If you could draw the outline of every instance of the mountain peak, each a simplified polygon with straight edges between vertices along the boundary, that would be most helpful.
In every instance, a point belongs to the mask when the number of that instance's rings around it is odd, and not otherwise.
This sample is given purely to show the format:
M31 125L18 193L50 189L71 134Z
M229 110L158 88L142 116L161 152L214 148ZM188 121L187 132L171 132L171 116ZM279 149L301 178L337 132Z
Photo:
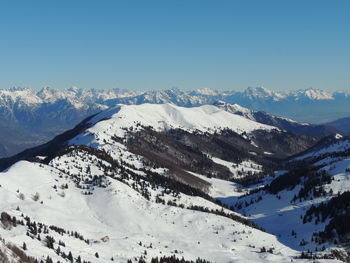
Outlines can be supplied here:
M104 138L108 133L110 137L116 136L123 137L126 130L130 129L137 130L142 128L151 126L155 131L161 131L173 129L181 129L187 131L195 131L205 133L214 133L220 130L229 129L239 134L248 133L258 130L264 130L269 131L279 129L272 126L262 124L228 112L212 105L205 105L198 107L186 108L170 103L164 104L152 104L130 105L119 105L102 112L91 119L90 124L93 125L86 133L79 136L70 142L75 145L79 145L88 139L90 144L102 143L104 142L97 142L97 138ZM90 134L94 134L93 138Z
M212 90L209 88L204 88L202 89L198 89L197 88L196 93L202 95L206 95L210 96L217 95L217 92Z
M285 96L281 93L276 92L262 86L258 87L249 87L243 92L246 97L253 99L271 99L276 101L277 100L283 99Z
M289 92L289 94L292 98L293 96L295 100L305 99L316 100L333 100L334 98L332 94L326 91L319 89L311 88L307 88L309 89L300 90Z
M22 87L12 87L14 88L0 90L0 98L5 101L12 103L18 102L22 105L30 105L28 106L36 105L41 103L41 99L38 97L33 89Z

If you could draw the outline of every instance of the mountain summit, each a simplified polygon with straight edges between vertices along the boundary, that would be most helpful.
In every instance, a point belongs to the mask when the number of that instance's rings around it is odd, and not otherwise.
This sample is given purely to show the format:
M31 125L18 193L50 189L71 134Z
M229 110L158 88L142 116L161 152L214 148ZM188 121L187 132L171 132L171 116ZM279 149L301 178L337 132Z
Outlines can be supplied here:
M158 91L132 91L116 89L112 90L86 90L75 87L62 90L58 90L46 87L36 92L30 88L16 88L0 90L0 156L8 156L23 150L47 141L56 135L72 127L87 117L91 115L118 104L135 105L146 103L157 104L172 103L179 106L194 107L214 103L219 100L227 103L240 105L254 111L265 112L286 118L306 122L325 122L341 117L348 117L350 98L346 92L337 92L333 94L313 89L294 92L275 92L263 87L249 88L244 91L216 91L205 89L194 91L182 91L176 88ZM16 139L11 135L17 134Z
M216 195L240 195L245 192L238 183L247 183L266 177L275 165L269 158L273 156L286 155L295 150L297 138L275 127L256 122L211 105L187 108L169 104L118 105L88 118L73 129L62 134L46 144L25 151L2 162L5 168L1 174L0 198L7 201L0 204L1 221L0 234L16 252L22 248L31 258L59 261L74 259L89 262L126 261L132 259L154 262L157 257L193 260L185 262L228 262L232 261L245 262L248 256L253 262L288 262L301 253L280 243L275 236L264 232L260 227L216 200ZM263 146L267 142L262 137L274 142L271 148ZM294 147L288 148L288 142L293 142ZM303 147L307 148L305 139Z

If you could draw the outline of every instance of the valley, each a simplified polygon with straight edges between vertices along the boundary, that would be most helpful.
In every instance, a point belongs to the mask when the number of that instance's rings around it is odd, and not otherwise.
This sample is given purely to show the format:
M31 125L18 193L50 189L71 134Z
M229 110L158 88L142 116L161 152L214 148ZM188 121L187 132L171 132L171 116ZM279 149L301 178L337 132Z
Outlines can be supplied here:
M38 91L28 88L15 87L10 89L0 89L0 157L8 157L29 148L48 142L55 136L73 127L84 119L103 110L118 104L135 105L147 103L154 104L172 103L184 107L195 107L203 105L215 105L260 123L275 126L295 134L316 136L318 138L340 132L347 134L347 128L342 129L335 123L327 123L342 117L348 117L350 113L347 106L350 102L349 96L346 91L330 93L321 90L309 89L301 91L277 92L261 87L247 89L243 91L215 91L207 89L201 89L193 91L183 91L175 88L166 90L150 91L138 91L117 89L109 90L93 89L89 90L73 87L62 90L45 87ZM312 113L318 116L322 116L322 120L309 116L305 112Z
M319 218L318 206L342 198L347 198L348 184L348 167L347 158L350 145L347 137L337 134L320 140L316 137L294 134L275 126L263 124L213 105L186 108L170 104L143 104L139 105L118 105L105 110L86 119L74 128L58 136L49 142L0 161L2 169L1 177L0 198L7 201L0 206L2 227L0 233L6 250L9 242L33 258L46 261L117 262L150 262L166 256L196 262L288 262L307 262L311 257L321 262L347 261L347 229L337 229L335 235L329 234L327 226L332 224L341 217L346 206L338 209Z

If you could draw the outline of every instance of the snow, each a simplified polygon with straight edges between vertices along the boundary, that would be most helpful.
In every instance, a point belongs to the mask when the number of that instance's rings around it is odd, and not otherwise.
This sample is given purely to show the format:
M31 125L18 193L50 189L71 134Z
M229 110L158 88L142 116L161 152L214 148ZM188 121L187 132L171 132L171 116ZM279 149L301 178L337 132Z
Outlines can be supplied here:
M116 261L124 262L129 258L141 256L147 249L147 261L153 256L174 255L194 260L198 257L217 262L288 262L306 248L315 249L315 244L311 242L305 247L300 248L299 244L302 239L310 241L310 237L313 232L322 230L325 224L302 224L300 218L311 205L329 200L330 196L291 204L290 200L300 190L300 186L279 193L280 198L262 191L250 195L246 195L250 189L259 189L287 171L277 171L274 176L266 177L260 184L244 189L236 183L191 173L210 184L208 191L209 195L231 205L237 202L255 202L239 211L265 228L272 234L262 232L222 216L188 209L192 206L198 206L212 210L221 210L227 213L237 214L199 196L190 196L183 193L174 196L170 193L163 193L162 188L150 187L148 200L132 187L137 182L130 178L121 181L122 169L112 167L111 163L83 151L75 150L52 159L48 165L23 161L18 162L0 174L0 210L22 219L21 214L28 216L34 221L56 226L81 233L90 244L65 234L61 235L53 231L48 234L56 239L64 241L65 247L60 248L66 252L73 251L75 258L79 253L83 260L94 262L109 262L112 256ZM226 129L230 129L242 135L260 129L270 131L279 129L255 122L210 105L191 108L185 108L169 104L117 105L102 112L91 119L87 130L70 141L69 145L84 145L101 149L117 162L125 164L124 169L140 176L139 181L144 182L147 176L142 158L128 151L126 146L113 140L115 136L122 140L127 140L127 131L136 131L148 126L157 131L172 129L182 129L190 132L213 133ZM48 255L56 260L63 260L54 251L47 248L42 241L27 236L27 227L19 225L8 230L0 226L0 236L20 247L25 242L29 248L28 254L44 260ZM317 162L324 167L320 168L327 171L335 178L326 188L332 189L334 193L348 191L350 187L349 174L346 170L350 167L350 159L345 157L337 158L329 156ZM76 100L76 96L85 97L88 102L90 97L77 87L66 90L67 96L48 89L43 90L40 99L51 101L64 97L77 107L83 107L83 103ZM259 173L263 168L256 163L246 160L238 164L212 157L213 161L226 167L230 170L234 178L240 178L239 172ZM338 136L339 141L327 147L298 157L299 159L317 156L333 152L342 152L350 147L350 142ZM101 186L92 185L87 182L94 176L102 178ZM274 247L275 254L258 253L263 246L267 248ZM167 177L167 170L161 167L149 169ZM280 98L276 94L262 88L256 91ZM166 204L156 203L156 197L160 195ZM291 229L299 233L297 238L291 237ZM177 206L168 205L169 201L176 202ZM157 93L157 99L162 100L162 94ZM109 240L105 242L100 239L107 236ZM100 256L97 260L94 255L97 251ZM113 94L105 94L105 98L109 96L113 99ZM38 192L39 200L33 198ZM43 160L44 156L38 156L38 160ZM292 259L298 262L306 261ZM37 103L29 100L28 103Z
M318 100L334 100L334 96L333 94L323 90L313 88L309 88L309 89L300 90L292 91L287 91L286 94L289 98L294 100L297 101L307 98L306 99L317 101Z
M335 133L335 138L338 139L340 139L344 137L342 135L337 133L336 135Z
M223 101L218 101L214 103L214 105L221 109L222 109L233 114L239 115L244 117L250 120L255 121L256 121L254 115L254 111L248 109L238 104L230 104Z
M197 89L196 92L197 93L201 95L207 95L212 96L217 95L217 92L214 91L208 88L203 88L205 89Z
M171 129L182 129L191 132L206 132L213 133L225 129L230 129L240 134L245 132L249 133L255 130L279 130L275 127L261 124L227 112L214 106L208 105L190 108L180 107L173 104L143 104L141 105L119 105L102 112L91 119L90 123L93 127L89 128L86 133L75 138L71 142L71 144L86 144L87 137L91 134L102 139L107 139L112 136L124 137L125 133L125 129L133 128L135 130L139 129L143 126L150 126L157 131L161 131Z
M7 202L0 202L0 210L20 218L21 212L37 222L58 226L68 230L77 231L92 242L88 244L65 234L61 235L53 231L48 234L57 240L61 240L67 245L60 249L66 252L71 251L75 257L79 254L83 260L89 260L93 262L109 262L112 256L118 263L132 257L138 257L147 249L147 257L165 255L171 255L177 250L178 256L193 260L199 256L206 259L217 262L290 262L290 257L296 255L296 252L278 242L275 236L248 227L221 216L159 204L147 200L127 185L109 177L110 185L106 188L96 188L92 195L84 195L63 172L49 166L25 161L17 163L5 172L0 173L1 186L0 191L0 199ZM0 236L20 247L25 242L28 248L28 254L40 259L49 256L55 260L62 260L57 254L50 250L40 241L26 236L26 227L18 226L6 231L0 226ZM274 247L278 254L258 253L261 246ZM59 185L68 183L68 189L60 190L54 189L53 185ZM35 201L31 198L37 191L40 195L40 199ZM18 198L19 193L24 193L24 200ZM106 236L110 239L104 243L101 238ZM100 257L98 259L93 256L97 251ZM60 195L61 191L65 192L64 196ZM16 210L17 205L21 211Z
M1 89L0 92L0 100L1 104L7 103L10 102L14 103L15 102L20 102L28 105L35 106L42 102L41 101L39 97L37 97L34 90L27 88L20 88L14 87L16 88L8 89Z
M320 166L319 171L325 171L334 178L330 183L323 186L324 189L328 194L324 196L304 199L291 202L294 196L298 194L302 186L301 183L292 189L280 191L277 195L270 194L266 191L262 189L255 193L247 195L240 194L221 187L226 192L230 192L231 195L224 194L220 197L221 192L217 191L214 194L218 193L217 198L227 205L242 204L242 208L238 209L238 212L242 213L255 222L263 227L270 233L276 235L281 243L296 250L305 251L309 249L314 252L317 247L319 251L324 244L328 251L336 247L331 242L319 245L311 239L313 234L323 230L329 221L315 223L315 221L303 223L303 218L305 212L313 205L318 205L323 202L327 202L333 197L346 191L350 191L350 156L335 156L331 154L335 152L341 153L345 150L349 149L349 142L340 136L338 141L317 150L301 156L298 159L313 157L320 157L324 155L323 159L317 159L317 162L312 163L315 167ZM250 187L252 189L257 189L264 185L268 185L273 178L266 177L264 182L259 185ZM280 171L275 173L275 177L282 175L288 171ZM302 240L306 240L307 244L303 246L299 245ZM296 237L292 236L292 230L297 233Z
M215 157L210 158L216 163L220 164L227 167L229 169L233 176L233 178L239 178L243 176L238 174L241 172L244 174L246 174L248 172L254 173L258 173L262 172L262 166L250 160L242 161L242 162L238 164L231 162L226 161Z
M211 185L209 189L209 195L215 198L221 198L235 196L240 196L247 192L243 189L236 183L225 180L214 178L209 178L205 176L191 172L190 173L200 178L201 179L206 181L210 183Z
M269 99L275 101L287 100L291 100L298 101L305 98L312 100L334 100L334 93L329 93L329 92L318 89L311 88L307 89L294 91L276 92L271 90L264 87L258 87L254 88L250 87L244 91L245 96L254 99ZM338 92L341 94L346 94L346 92Z
M286 98L285 94L278 92L276 92L261 86L262 87L258 87L252 88L254 87L248 87L244 92L244 93L248 98L255 99L270 99L274 101L278 101Z
M305 90L305 95L311 99L316 100L330 100L334 99L332 95L332 94L329 93L321 90L313 89L312 88L310 89Z
M291 204L290 201L293 197L300 189L299 185L292 190L286 190L282 191L278 194L279 198L277 196L266 193L263 190L257 193L239 199L235 196L218 198L223 202L229 205L237 202L248 203L252 200L258 200L259 196L262 196L262 200L258 201L246 207L243 205L243 208L238 212L246 214L249 218L263 227L269 232L277 236L279 241L285 245L294 249L302 251L309 249L313 252L317 246L320 250L320 246L311 241L312 234L315 232L322 231L328 221L315 225L314 222L303 224L303 217L307 209L313 204L319 204L328 199L324 198L314 198L316 199ZM299 246L302 239L309 243L305 246ZM292 236L292 230L297 233L297 237Z
M335 138L338 139L338 140L331 144L323 148L314 150L298 156L292 160L300 160L308 158L318 157L324 155L324 154L337 153L342 152L349 149L350 147L350 142L348 139L341 137L338 136L340 135L335 135Z

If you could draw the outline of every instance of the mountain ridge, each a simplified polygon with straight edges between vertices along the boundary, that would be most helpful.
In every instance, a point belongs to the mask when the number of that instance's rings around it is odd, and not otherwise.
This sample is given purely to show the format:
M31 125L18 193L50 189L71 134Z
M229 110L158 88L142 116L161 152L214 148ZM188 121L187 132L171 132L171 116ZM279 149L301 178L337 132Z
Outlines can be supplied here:
M245 91L214 91L207 89L192 91L182 91L176 88L159 91L131 91L115 89L111 90L86 90L74 87L63 90L59 90L46 87L39 91L35 91L29 88L16 88L0 90L0 153L2 157L12 155L22 150L45 142L64 131L71 128L85 118L100 111L119 104L125 104L134 105L146 103L173 103L180 106L191 107L214 103L219 100L233 104L237 103L254 111L264 111L272 114L283 115L288 118L301 116L306 117L305 112L326 116L338 109L342 111L343 116L347 111L350 100L347 92L335 92L330 100L329 94L321 91L286 92L284 93L271 91L265 88L249 88ZM320 136L331 132L318 126L311 132L320 131ZM18 133L19 137L14 139L13 135ZM306 95L299 99L301 93ZM304 98L309 98L306 103Z
M247 257L253 262L307 262L310 256L306 249L321 249L317 256L325 262L334 262L345 257L346 248L336 247L324 239L324 250L313 241L309 240L313 232L320 230L325 224L315 227L311 223L296 229L298 237L305 238L291 241L280 228L266 223L265 217L277 219L292 207L289 200L292 192L298 194L299 187L285 196L283 191L289 190L289 185L305 181L284 181L284 177L294 175L296 180L310 174L310 179L322 177L321 183L330 183L330 177L311 173L307 166L303 168L307 174L288 171L275 173L277 169L289 167L283 158L310 148L315 142L275 127L262 124L211 105L188 108L167 104L118 105L89 117L75 127L45 144L23 152L11 158L0 160L2 169L1 176L0 197L8 201L0 204L1 220L0 235L18 247L28 247L28 254L39 259L52 258L56 261L66 259L69 253L89 262L125 261L131 258L151 262L152 258L160 255L184 257L192 261L200 255L206 260L218 262L247 262ZM266 200L280 200L276 194L283 196L280 202L288 202L288 209L263 211L257 215L249 209L255 207L261 212L260 204L265 204ZM288 218L297 222L304 213ZM260 224L266 228L271 234L263 232ZM266 190L266 199L258 199ZM342 135L336 135L333 140L339 141ZM332 197L330 192L326 197L325 201ZM322 195L328 193L317 188ZM306 218L314 214L311 210ZM306 195L306 203L311 198ZM116 251L114 247L123 248Z
M8 201L0 204L1 218L0 236L20 247L26 247L29 255L43 260L48 257L58 260L65 260L69 254L90 262L125 261L131 258L144 259L151 263L151 258L162 255L183 257L194 261L199 255L214 262L246 262L247 257L254 262L287 262L298 256L299 252L284 246L274 236L264 232L255 224L216 201L209 194L213 180L229 185L234 183L218 178L234 179L259 174L268 161L263 163L264 152L249 153L239 147L246 146L258 150L255 132L263 132L272 136L286 133L276 128L260 124L209 105L193 108L185 108L170 104L156 105L144 104L117 106L86 119L73 129L57 137L49 143L24 152L15 160L11 160L0 174L1 179L0 196ZM155 120L150 123L143 118L155 110L158 114L150 116ZM219 125L222 118L226 118L226 123ZM162 120L172 125L164 126ZM269 252L264 251L263 247L268 248Z

